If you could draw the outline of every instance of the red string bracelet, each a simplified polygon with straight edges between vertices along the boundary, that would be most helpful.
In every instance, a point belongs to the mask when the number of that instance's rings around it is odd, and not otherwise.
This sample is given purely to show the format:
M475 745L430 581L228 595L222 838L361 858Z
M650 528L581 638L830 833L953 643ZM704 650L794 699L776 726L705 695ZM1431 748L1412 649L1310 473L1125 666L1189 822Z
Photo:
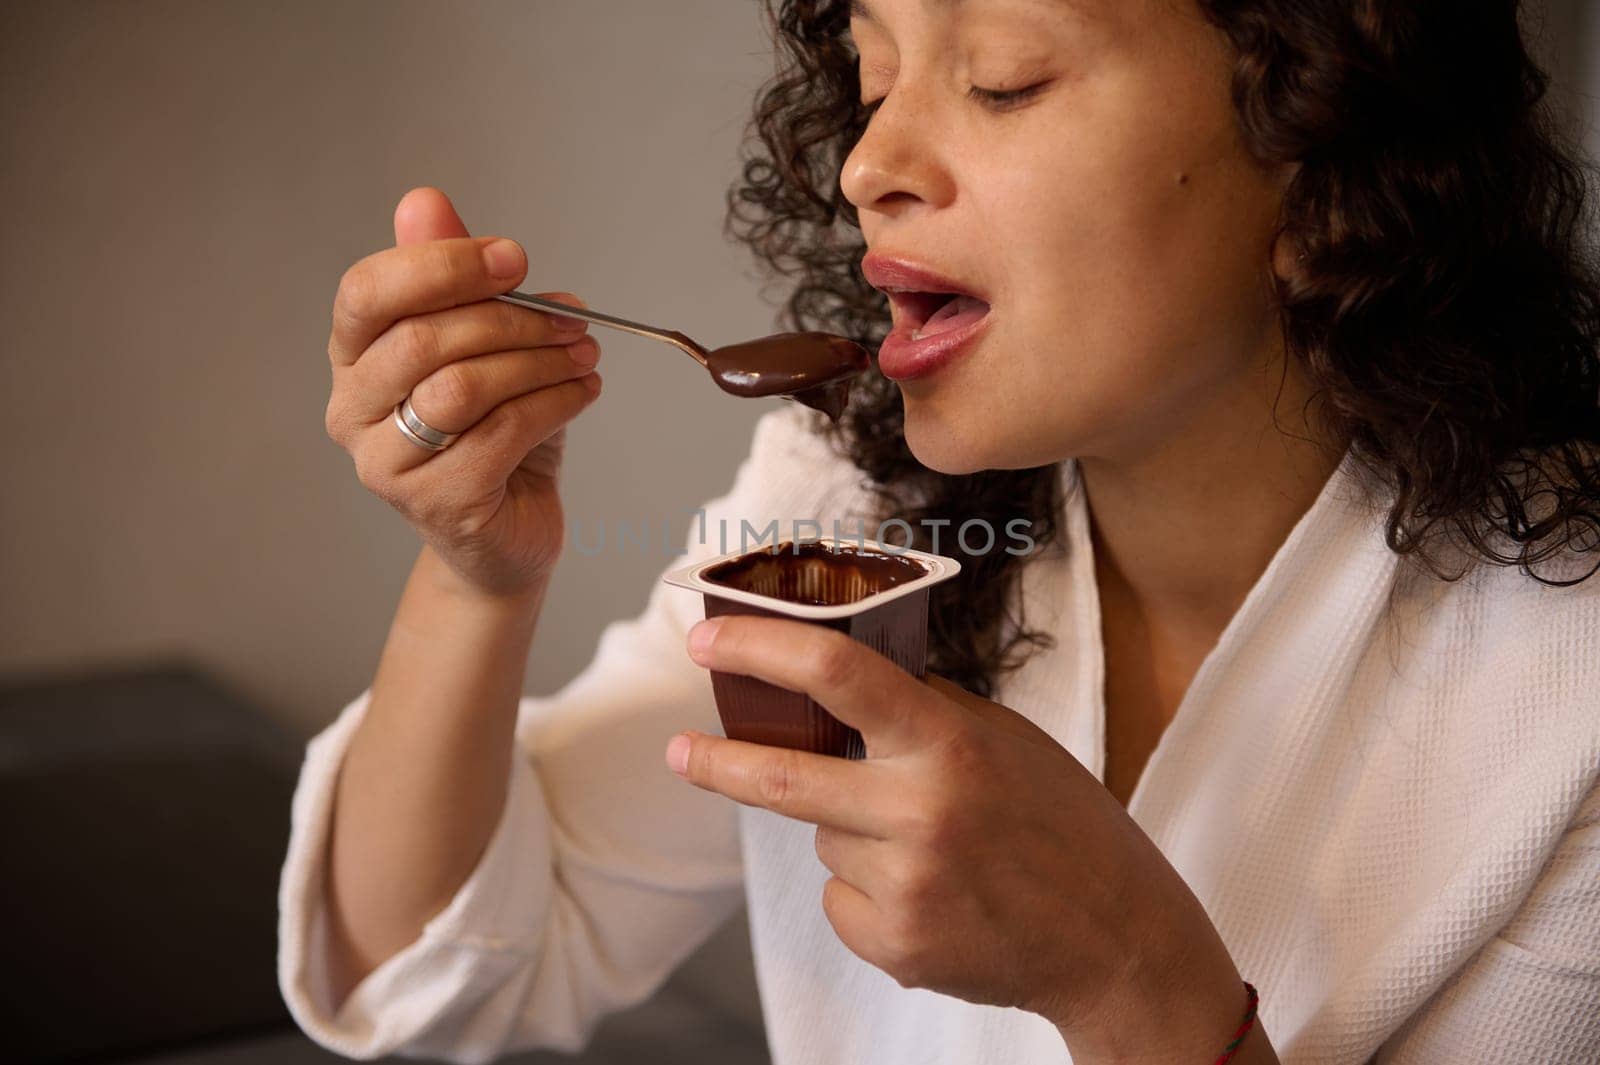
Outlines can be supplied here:
M1233 1059L1243 1040L1256 1021L1259 997L1256 988L1246 980L1244 986L1247 992L1248 1000L1245 1015L1233 1037L1213 1065L1223 1065Z

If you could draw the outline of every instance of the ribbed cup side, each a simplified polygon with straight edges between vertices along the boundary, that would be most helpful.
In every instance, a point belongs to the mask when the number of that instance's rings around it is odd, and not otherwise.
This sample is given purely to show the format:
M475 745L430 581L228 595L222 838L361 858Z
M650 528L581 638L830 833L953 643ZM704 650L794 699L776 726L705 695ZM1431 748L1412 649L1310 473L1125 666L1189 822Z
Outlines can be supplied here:
M808 695L789 691L753 677L711 671L713 691L725 734L730 738L856 759L865 757L865 742L857 730L842 723ZM826 621L806 621L843 631L916 676L922 676L925 668L928 594L926 588L900 597L849 618ZM705 617L740 614L779 617L787 615L708 594L704 596Z

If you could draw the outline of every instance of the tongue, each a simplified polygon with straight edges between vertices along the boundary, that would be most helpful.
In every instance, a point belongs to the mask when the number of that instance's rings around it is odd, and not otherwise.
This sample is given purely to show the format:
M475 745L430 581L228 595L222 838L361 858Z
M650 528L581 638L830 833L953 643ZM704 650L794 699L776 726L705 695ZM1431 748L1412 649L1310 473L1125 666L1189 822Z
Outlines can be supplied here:
M980 320L990 309L986 303L968 296L959 295L954 297L931 316L913 335L913 340L959 329Z

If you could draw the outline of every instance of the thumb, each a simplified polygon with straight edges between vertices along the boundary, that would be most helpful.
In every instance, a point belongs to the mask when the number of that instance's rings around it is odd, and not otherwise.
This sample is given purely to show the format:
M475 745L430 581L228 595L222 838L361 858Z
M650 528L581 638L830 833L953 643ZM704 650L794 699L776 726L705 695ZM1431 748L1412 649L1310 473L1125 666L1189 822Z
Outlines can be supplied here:
M424 186L412 189L403 197L395 209L394 222L396 246L403 246L436 240L469 236L467 229L445 194L436 188Z

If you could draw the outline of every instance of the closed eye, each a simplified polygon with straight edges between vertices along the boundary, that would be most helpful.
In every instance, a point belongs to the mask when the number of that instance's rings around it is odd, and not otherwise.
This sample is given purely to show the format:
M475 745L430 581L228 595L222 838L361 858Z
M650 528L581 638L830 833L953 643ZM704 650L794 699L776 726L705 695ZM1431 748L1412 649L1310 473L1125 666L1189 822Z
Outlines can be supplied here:
M968 97L981 103L995 110L1002 111L1013 109L1045 89L1051 83L1047 80L1014 90L996 90L972 85L968 91ZM863 117L869 121L885 101L885 96L861 104Z
M970 98L997 110L1008 110L1025 101L1044 89L1050 82L1042 81L1032 85L1012 90L993 90L974 85L970 87L968 94Z

